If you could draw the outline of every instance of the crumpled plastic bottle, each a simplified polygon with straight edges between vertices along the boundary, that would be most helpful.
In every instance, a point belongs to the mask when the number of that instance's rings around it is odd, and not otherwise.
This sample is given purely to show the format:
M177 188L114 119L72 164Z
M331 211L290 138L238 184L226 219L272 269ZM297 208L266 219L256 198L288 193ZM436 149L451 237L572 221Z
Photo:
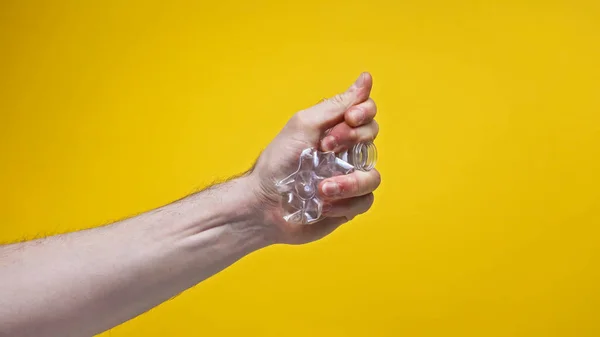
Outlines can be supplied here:
M293 173L276 184L277 189L281 195L281 206L283 210L283 217L287 222L299 224L309 224L314 223L322 219L323 202L318 192L318 185L323 180L334 176L348 174L355 170L368 171L374 168L377 158L377 149L372 142L358 143L348 150L338 154L319 151L314 148L307 148L300 154L298 169Z

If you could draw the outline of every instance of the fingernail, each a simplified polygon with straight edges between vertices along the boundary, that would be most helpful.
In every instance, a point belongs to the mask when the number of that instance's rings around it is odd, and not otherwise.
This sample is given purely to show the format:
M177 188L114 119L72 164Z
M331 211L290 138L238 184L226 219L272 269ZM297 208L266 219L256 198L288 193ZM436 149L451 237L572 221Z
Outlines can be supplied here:
M350 118L356 123L354 124L359 124L363 122L365 117L365 116L364 112L360 109L355 109L349 112Z
M322 188L323 192L326 196L334 196L340 193L340 188L338 184L334 182L326 182L323 186Z
M364 73L361 73L355 82L355 85L359 87L363 85L364 81L365 75Z
M323 139L323 147L325 151L333 151L336 147L337 145L337 141L335 137L333 136L328 136Z

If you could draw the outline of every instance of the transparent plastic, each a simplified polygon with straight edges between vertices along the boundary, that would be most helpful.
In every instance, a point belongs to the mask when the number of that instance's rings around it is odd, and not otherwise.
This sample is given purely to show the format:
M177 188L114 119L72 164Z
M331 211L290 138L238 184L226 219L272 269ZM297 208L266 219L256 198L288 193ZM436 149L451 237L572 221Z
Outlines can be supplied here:
M283 211L283 217L287 222L301 224L309 224L322 220L323 201L317 192L319 183L327 178L351 173L355 170L368 171L374 168L377 160L377 149L372 142L358 143L348 150L338 154L319 151L313 148L307 148L300 154L298 169L293 173L276 184L277 189L282 197L281 204Z

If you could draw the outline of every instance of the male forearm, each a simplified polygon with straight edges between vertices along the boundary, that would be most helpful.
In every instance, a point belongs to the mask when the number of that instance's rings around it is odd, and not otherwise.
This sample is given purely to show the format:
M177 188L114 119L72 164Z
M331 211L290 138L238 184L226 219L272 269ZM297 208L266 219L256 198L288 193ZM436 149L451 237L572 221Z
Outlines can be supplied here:
M248 179L238 178L161 208L121 222L95 229L51 237L45 239L0 247L0 336L80 336L98 333L140 314L216 273L250 252L267 245L272 241L264 235Z

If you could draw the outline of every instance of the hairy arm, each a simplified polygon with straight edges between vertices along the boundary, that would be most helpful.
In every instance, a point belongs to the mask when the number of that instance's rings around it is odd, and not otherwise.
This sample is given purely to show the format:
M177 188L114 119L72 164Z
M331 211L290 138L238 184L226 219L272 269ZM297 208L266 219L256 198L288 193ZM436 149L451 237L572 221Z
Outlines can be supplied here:
M251 173L150 212L103 227L17 244L0 246L0 336L89 336L106 330L144 312L225 268L248 253L274 243L301 244L319 239L359 214L366 212L373 203L373 192L380 183L379 173L374 170L325 179L317 188L327 206L323 211L324 219L311 225L290 224L283 220L279 194L273 184L297 169L299 155L306 147L318 147L324 151L338 152L358 142L372 141L379 130L375 121L376 107L370 96L372 81L370 74L364 72L348 90L314 106L296 113L261 155Z
M50 237L43 239L0 247L0 336L89 336L106 330L144 312L225 268L243 256L270 243L256 215L256 198L252 193L248 178L242 177L214 187L174 203L130 219L99 228Z

